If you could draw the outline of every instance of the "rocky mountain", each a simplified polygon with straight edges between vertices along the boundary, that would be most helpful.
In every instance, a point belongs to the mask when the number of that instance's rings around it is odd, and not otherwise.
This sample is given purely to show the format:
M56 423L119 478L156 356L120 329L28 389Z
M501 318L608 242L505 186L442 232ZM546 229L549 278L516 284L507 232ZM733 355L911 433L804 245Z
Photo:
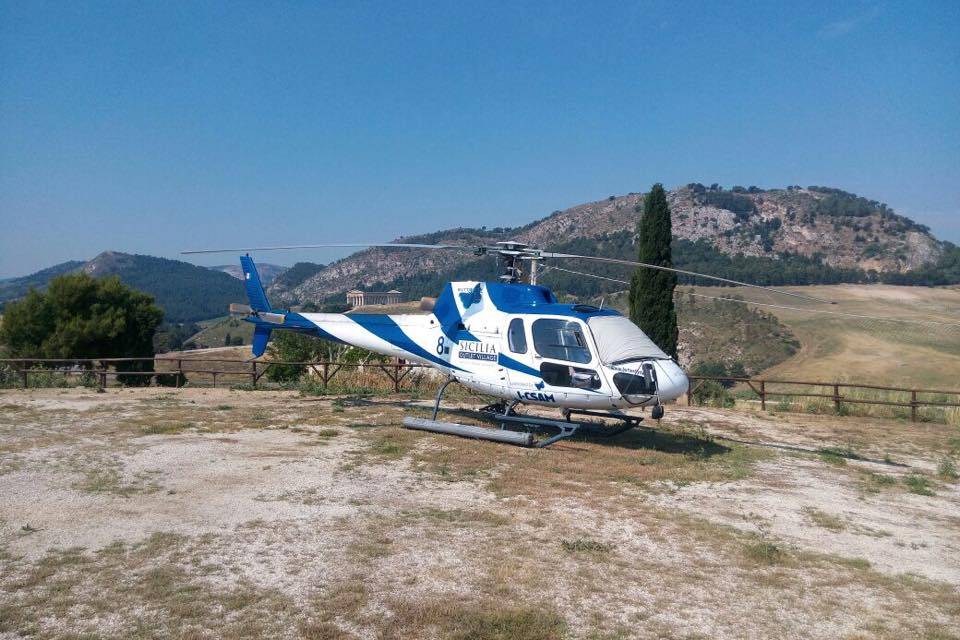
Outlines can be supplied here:
M953 246L933 238L928 228L893 212L887 205L833 188L791 186L783 189L731 188L694 183L669 191L675 241L683 242L688 255L710 253L714 263L721 259L746 267L762 280L773 283L788 263L792 274L800 264L810 273L827 273L832 281L850 281L887 274L904 274L932 268ZM422 286L435 286L430 274L450 274L462 278L490 276L492 259L478 259L468 252L370 248L333 263L300 282L267 289L278 303L330 301L352 288L398 287L408 295L420 295ZM510 238L548 249L600 242L619 237L631 241L642 209L643 194L632 193L568 208L521 227L509 229L454 229L397 240L424 243L487 244ZM771 267L771 274L764 274L764 265Z
M261 280L264 285L268 285L280 274L288 270L288 267L278 265L269 263L257 263L258 270ZM210 269L223 272L239 280L243 280L243 274L241 266L237 264L220 265L208 267Z

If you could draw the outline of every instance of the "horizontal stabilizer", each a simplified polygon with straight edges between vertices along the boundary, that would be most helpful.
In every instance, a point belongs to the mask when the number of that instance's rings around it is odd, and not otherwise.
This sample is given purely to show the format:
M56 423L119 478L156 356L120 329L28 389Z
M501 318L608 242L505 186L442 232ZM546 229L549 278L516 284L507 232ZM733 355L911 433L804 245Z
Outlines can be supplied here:
M229 304L229 312L232 314L251 314L253 310L251 306L246 304L234 303Z
M285 313L260 312L255 315L259 319L272 324L283 324L285 320Z

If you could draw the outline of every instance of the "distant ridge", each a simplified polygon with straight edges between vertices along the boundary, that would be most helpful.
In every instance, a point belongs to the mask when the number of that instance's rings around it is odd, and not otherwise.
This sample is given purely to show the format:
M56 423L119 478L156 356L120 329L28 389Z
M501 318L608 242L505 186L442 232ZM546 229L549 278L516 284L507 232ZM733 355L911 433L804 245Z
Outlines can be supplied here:
M834 188L814 186L767 190L692 183L667 192L673 216L675 266L760 284L823 284L873 282L939 285L960 283L960 248L932 237L928 228L892 211L885 204ZM396 288L409 300L438 293L444 281L495 278L494 261L460 252L370 248L327 265L303 262L286 269L267 263L259 264L264 279L272 278L266 292L275 305L343 303L343 293L353 288L385 290ZM170 322L190 322L223 316L229 303L246 300L241 281L228 274L233 266L206 268L175 260L107 251L88 262L74 261L62 263L23 277L0 281L0 303L24 296L30 287L43 288L52 277L81 268L97 276L116 274L129 285L154 295ZM551 250L626 258L635 257L634 231L642 209L643 194L632 193L574 206L516 228L455 228L402 239L411 242L475 245L513 239ZM541 280L561 295L588 297L601 295L624 287L547 269ZM629 268L592 264L566 264L570 268L622 279L629 277Z
M0 306L6 301L19 298L26 294L30 288L45 289L49 280L59 275L78 270L84 266L87 262L74 260L65 262L49 267L28 275L0 280Z
M97 277L117 274L125 284L155 296L157 303L164 309L166 322L190 322L224 315L230 302L242 301L246 299L242 282L225 273L201 267L185 262L150 256L106 251L84 265L83 270Z
M164 309L164 321L172 323L191 322L224 315L230 302L239 302L246 299L242 282L225 273L184 262L150 256L108 251L100 254L90 261L69 261L25 276L0 283L0 304L22 297L32 288L44 289L52 278L62 274L81 270L96 277L116 275L127 285L153 295L159 306Z
M270 284L279 274L283 273L290 268L270 263L261 263L257 263L258 270L261 280L264 285ZM223 272L239 280L243 280L243 273L239 263L235 264L229 264L206 267L212 270Z

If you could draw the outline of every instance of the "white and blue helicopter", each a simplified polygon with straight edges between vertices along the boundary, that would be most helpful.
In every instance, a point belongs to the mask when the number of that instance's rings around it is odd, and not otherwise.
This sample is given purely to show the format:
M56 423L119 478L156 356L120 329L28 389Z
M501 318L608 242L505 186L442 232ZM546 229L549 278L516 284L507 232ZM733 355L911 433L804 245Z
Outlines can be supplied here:
M809 296L668 267L608 258L543 251L514 241L479 247L395 243L379 244L332 244L191 251L186 253L246 252L241 261L249 305L231 305L231 310L255 325L252 349L255 358L264 353L273 330L293 331L432 366L448 376L437 392L432 419L405 417L405 427L531 446L546 446L583 430L610 436L638 425L643 417L624 413L623 409L651 407L651 418L661 419L665 404L686 393L689 381L681 368L630 320L614 310L583 304L561 304L550 290L535 283L539 264L548 259L585 259L671 271L805 298ZM497 255L501 266L499 282L460 281L448 283L437 298L421 300L421 314L375 314L301 313L271 308L249 251L324 248L328 247L379 247L470 251L478 255ZM499 430L436 420L444 390L452 381L499 400L478 414L501 425ZM536 405L561 409L562 420L522 414L516 410L521 405ZM619 424L614 428L599 428L596 423L573 420L574 415L612 418ZM556 431L549 437L537 439L531 431ZM510 424L526 431L507 429Z

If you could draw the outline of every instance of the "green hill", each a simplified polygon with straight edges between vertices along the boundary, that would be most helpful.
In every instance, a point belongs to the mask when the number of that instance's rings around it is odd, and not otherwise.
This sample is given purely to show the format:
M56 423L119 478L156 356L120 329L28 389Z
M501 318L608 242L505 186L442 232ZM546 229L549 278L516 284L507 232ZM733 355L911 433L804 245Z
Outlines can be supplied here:
M154 296L158 305L164 309L166 322L173 323L197 321L223 315L231 302L241 302L247 300L242 282L226 273L209 269L184 262L143 255L126 254L117 252L104 252L86 264L82 269L96 277L118 275L125 284Z
M83 261L68 261L47 268L26 276L6 279L0 281L0 309L5 302L19 298L26 294L30 288L45 289L50 279L63 274L78 270L87 264Z
M243 282L226 273L196 266L189 263L150 256L110 252L104 252L88 262L76 261L65 262L29 275L0 282L0 305L23 296L32 288L44 289L52 278L69 272L82 270L96 277L116 275L127 285L152 295L163 310L165 323L187 323L222 316L231 302L242 302L246 300Z

